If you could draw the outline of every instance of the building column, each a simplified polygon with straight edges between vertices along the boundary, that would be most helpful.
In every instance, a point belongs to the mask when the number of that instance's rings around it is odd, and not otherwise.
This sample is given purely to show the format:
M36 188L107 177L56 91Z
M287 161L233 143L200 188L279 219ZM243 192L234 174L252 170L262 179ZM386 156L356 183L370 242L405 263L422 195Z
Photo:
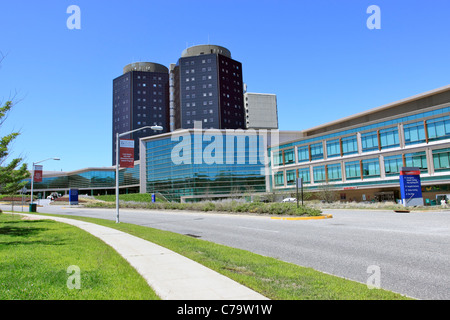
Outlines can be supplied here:
M360 132L357 132L357 146L358 154L362 154L362 149L361 134Z
M309 183L314 184L314 183L313 167L311 166L309 166L310 174L310 178L311 182Z
M435 171L434 170L434 163L433 159L432 150L431 148L427 148L426 151L426 155L428 170L428 174L430 175L434 175Z
M380 173L380 177L381 179L385 179L386 175L385 176L385 171L384 156L382 155L380 155L379 158Z
M405 139L404 134L403 125L401 122L399 125L398 123L398 128L399 142L400 148L404 148L405 146Z
M346 178L345 163L344 161L341 161L341 172L342 182L346 182Z

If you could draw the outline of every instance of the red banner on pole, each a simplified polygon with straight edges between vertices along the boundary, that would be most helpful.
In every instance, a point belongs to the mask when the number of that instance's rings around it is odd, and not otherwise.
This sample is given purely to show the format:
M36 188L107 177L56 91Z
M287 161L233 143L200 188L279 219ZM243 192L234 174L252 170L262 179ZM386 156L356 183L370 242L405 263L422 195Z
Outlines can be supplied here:
M42 176L43 166L41 165L35 165L34 168L34 182L42 182Z
M120 167L125 168L134 168L134 140L126 139L124 139L119 141L120 150L119 155L120 153Z

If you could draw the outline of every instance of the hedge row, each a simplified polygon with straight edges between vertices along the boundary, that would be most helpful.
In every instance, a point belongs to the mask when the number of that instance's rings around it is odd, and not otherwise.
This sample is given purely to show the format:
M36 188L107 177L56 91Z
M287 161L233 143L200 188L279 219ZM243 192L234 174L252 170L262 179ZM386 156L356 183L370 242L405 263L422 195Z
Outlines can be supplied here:
M298 207L293 203L267 203L257 202L247 203L236 201L210 202L210 201L191 203L161 202L151 203L127 201L120 201L120 207L123 208L161 209L178 210L211 211L224 212L268 214L275 215L293 215L297 216L301 215L316 216L321 215L321 210L303 206ZM115 207L115 203L99 202L94 202L84 205L87 207L107 207L111 208Z

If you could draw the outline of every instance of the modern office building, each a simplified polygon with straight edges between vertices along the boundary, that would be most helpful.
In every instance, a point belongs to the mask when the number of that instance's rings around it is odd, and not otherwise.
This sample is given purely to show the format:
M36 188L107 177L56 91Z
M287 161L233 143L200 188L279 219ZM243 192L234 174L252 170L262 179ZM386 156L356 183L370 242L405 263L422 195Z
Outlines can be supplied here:
M43 171L42 182L33 182L34 195L41 194L41 198L44 198L53 192L59 193L63 195L68 194L70 189L78 189L80 194L95 195L115 194L115 166L105 167L88 168L66 172L52 171L54 172ZM136 160L134 168L119 169L119 193L138 193L140 186L140 163ZM27 183L26 187L30 192L31 188L31 179L26 179Z
M341 200L369 201L374 200L394 200L399 198L399 172L402 167L419 167L421 172L422 191L425 201L436 199L437 194L450 194L450 85L437 89L309 129L303 131L304 136L300 139L270 147L269 152L272 162L270 180L271 190L294 190L296 177L301 177L305 187L312 191L326 187L337 191Z
M156 63L146 62L137 62L125 66L123 70L123 74L113 80L113 100L112 135L112 164L115 165L116 133L122 133L143 127L156 125L164 127L162 132L169 132L170 128L169 123L169 70L164 66ZM125 139L133 139L135 142L135 160L139 160L139 138L160 133L162 131L156 131L144 129L120 138Z
M203 128L230 129L245 128L245 114L243 96L242 64L232 58L229 50L223 47L215 45L200 45L188 48L184 50L176 65L171 66L171 79L173 79L173 126L174 130L181 128L185 129L194 128L194 121L201 121Z
M246 129L278 129L277 98L275 94L251 93L245 90L244 95L244 99L246 118Z

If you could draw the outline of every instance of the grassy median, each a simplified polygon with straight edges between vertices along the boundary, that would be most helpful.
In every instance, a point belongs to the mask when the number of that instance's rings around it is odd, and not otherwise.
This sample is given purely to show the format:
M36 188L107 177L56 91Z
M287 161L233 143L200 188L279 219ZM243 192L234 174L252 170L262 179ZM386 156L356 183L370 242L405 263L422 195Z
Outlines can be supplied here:
M92 218L78 217L69 217L95 223L120 230L147 240L179 253L247 286L271 299L278 300L387 300L407 299L404 296L381 289L368 289L366 285L327 274L276 259L255 254L244 250L236 249L183 235L142 226L124 223L117 224L113 221Z
M122 300L159 299L143 278L121 256L99 239L80 229L70 225L48 220L23 220L21 215L0 214L0 300ZM77 274L71 266L78 266L80 278L76 279Z
M120 204L121 208L145 209L152 210L183 210L209 212L245 213L256 214L265 214L277 216L320 216L322 212L320 209L313 208L306 206L298 206L294 203L278 203L248 202L236 200L212 201L207 201L183 203L162 201L160 200L153 203L150 194L125 194L119 196ZM107 196L96 196L94 200L84 204L85 207L98 208L115 208L115 195L109 195Z

